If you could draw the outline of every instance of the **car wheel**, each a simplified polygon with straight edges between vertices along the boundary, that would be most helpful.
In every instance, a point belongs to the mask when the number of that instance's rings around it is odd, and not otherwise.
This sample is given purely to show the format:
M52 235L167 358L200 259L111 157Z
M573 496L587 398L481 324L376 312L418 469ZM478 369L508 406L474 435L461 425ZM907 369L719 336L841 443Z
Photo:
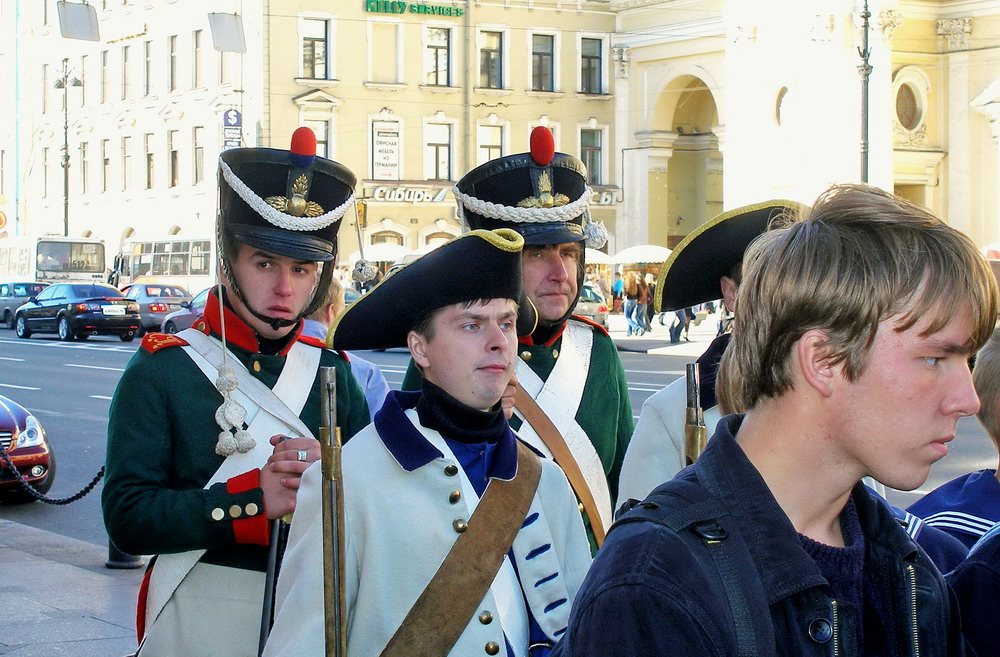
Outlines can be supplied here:
M136 331L135 334L136 337L142 337L148 331L145 327L140 324L140 325Z
M4 322L7 328L13 330L15 327L15 322L13 314L9 310L5 312L4 318Z
M130 342L134 340L136 336L136 332L130 332L124 333L119 335L120 340L123 342Z
M178 331L176 326L173 321L169 321L165 323L164 329L165 333L170 334L176 334Z
M59 339L63 341L70 341L74 340L75 336L73 331L69 324L68 320L65 316L61 316L58 320L57 328Z
M32 502L37 499L23 488L17 481L11 485L5 486L3 492L0 492L0 501L4 504L23 504ZM49 491L54 482L56 471L56 458L54 452L50 451L50 459L49 468L46 475L43 479L30 482L32 486L38 493L45 494Z
M17 315L15 322L15 332L18 338L26 339L31 336L31 332L28 328L25 316L23 315Z

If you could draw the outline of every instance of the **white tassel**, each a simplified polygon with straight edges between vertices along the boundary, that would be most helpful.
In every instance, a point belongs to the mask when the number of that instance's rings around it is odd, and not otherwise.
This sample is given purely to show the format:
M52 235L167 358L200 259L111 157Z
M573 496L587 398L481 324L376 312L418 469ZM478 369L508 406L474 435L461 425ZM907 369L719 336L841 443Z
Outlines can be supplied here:
M586 246L595 249L600 249L607 243L609 235L606 227L603 222L597 222L592 220L588 212L585 220L584 233L586 237Z
M237 441L230 431L224 430L219 435L215 451L219 456L228 457L237 451Z

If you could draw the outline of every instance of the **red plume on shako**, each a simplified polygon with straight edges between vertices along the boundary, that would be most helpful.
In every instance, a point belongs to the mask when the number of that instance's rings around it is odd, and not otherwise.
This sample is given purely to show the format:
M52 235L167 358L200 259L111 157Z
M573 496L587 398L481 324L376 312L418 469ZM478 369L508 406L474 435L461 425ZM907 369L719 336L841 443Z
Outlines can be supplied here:
M537 126L532 131L530 137L530 152L533 160L538 164L542 166L547 166L553 159L555 152L555 147L553 135L547 127L541 126Z
M302 126L295 130L292 136L289 158L292 165L297 168L308 168L311 164L316 154L317 139L313 131L310 128Z

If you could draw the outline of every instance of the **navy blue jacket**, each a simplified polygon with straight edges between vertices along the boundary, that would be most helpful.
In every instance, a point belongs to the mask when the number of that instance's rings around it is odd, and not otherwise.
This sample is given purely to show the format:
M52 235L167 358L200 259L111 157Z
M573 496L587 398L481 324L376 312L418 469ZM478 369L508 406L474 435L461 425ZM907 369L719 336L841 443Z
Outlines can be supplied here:
M800 545L797 532L733 437L743 418L735 415L724 418L699 461L653 492L647 501L618 520L596 558L575 603L567 633L553 654L576 657L689 655L712 656L737 655L736 630L724 586L706 544L689 529L677 531L656 522L656 513L690 511L694 506L669 495L676 490L692 501L691 490L698 490L724 510L717 521L728 534L745 599L757 630L757 653L803 657L854 653L847 647L856 645L857 617L840 613L816 564ZM893 656L923 656L965 655L954 599L937 569L904 531L888 509L860 482L852 492L866 544L866 562L880 599ZM630 514L645 514L651 521L629 522Z
M996 629L997 608L1000 604L1000 524L999 523L975 544L964 562L946 577L954 590L959 602L962 616L962 629L968 644L981 656L996 654L1000 646Z

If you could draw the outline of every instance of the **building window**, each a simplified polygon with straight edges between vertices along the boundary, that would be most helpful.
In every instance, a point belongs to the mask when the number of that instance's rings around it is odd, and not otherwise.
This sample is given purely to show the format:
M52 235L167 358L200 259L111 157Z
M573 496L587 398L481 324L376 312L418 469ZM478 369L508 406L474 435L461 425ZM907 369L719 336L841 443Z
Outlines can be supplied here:
M403 246L403 236L397 232L391 231L382 231L372 234L371 241L372 245L379 244L393 244Z
M199 88L202 84L202 74L201 70L202 62L202 30L195 30L192 34L192 88Z
M450 59L451 29L440 27L427 27L427 45L425 65L426 71L426 84L433 86L450 86Z
M307 120L302 123L311 129L315 135L317 141L316 154L325 157L330 157L329 136L329 122L325 120Z
M480 51L480 88L498 89L503 88L502 66L503 50L503 33L494 31L482 31L480 35L481 44Z
M143 96L149 96L151 92L152 80L152 41L146 41L143 46L144 50L143 84Z
M47 113L49 108L49 97L51 84L49 80L49 64L43 64L42 67L41 79L42 89L42 114Z
M100 88L99 101L102 104L106 103L108 99L109 73L108 51L102 51L100 54L100 75L99 84Z
M204 146L203 141L204 127L193 127L193 158L192 162L193 178L193 184L197 185L204 181Z
M131 137L125 135L121 140L122 186L122 190L125 191L129 189L131 184Z
M170 36L168 39L168 91L174 91L177 89L177 36Z
M48 197L49 166L50 160L50 149L47 147L43 147L42 158L42 198Z
M481 125L477 129L477 133L479 146L478 153L478 164L482 164L493 159L500 157L503 151L503 130L501 126Z
M426 125L425 131L426 139L425 174L429 180L452 180L451 163L451 150L452 126L448 124L431 123Z
M80 59L79 73L80 87L80 107L84 107L86 103L86 71L87 55L82 55Z
M154 165L153 134L147 132L144 136L145 168L145 189L152 189L154 184Z
M88 142L81 142L79 146L79 152L80 160L79 165L80 171L81 193L85 194L89 192L89 179L88 174L89 170L88 153Z
M229 74L229 64L227 54L226 52L218 51L218 84L224 84L228 82Z
M915 92L913 87L904 83L899 86L896 95L896 117L899 123L906 129L911 131L916 129L920 124L922 118L922 114L917 94Z
M370 42L370 60L371 82L395 84L401 82L401 59L399 55L401 47L400 38L402 25L398 23L375 21L370 24L372 38Z
M101 141L101 189L102 193L108 192L110 187L110 163L109 140L105 139Z
M179 156L177 135L178 131L172 130L167 132L167 144L169 175L169 187L176 187L179 183Z
M587 180L589 184L602 185L602 131L598 129L582 129L580 133L581 153L581 158L587 170Z
M534 34L532 38L532 90L537 91L554 91L554 59L555 37L551 35L544 35Z
M581 92L585 93L596 94L602 93L602 39L584 38L581 41Z
M324 19L307 18L302 20L302 77L314 79L328 79L327 55L328 51L328 37L329 21Z
M130 95L130 71L129 62L130 46L127 45L122 47L122 52L121 63L122 67L121 74L121 99L124 100L128 99Z

